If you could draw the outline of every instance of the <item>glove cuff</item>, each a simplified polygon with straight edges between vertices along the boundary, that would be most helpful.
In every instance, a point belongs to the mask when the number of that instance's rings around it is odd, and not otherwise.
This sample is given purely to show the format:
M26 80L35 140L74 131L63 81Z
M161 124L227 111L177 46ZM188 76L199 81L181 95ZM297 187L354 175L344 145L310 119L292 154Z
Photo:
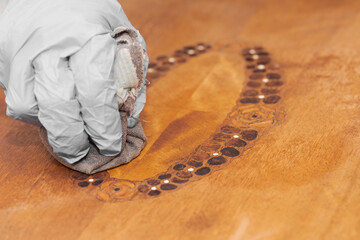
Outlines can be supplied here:
M114 30L114 37L117 43L117 51L114 64L114 78L116 83L117 91L117 97L119 105L119 110L122 111L127 112L129 116L134 112L134 107L137 95L138 95L139 91L144 84L143 77L144 79L144 65L145 55L144 51L142 47L138 42L138 34L133 30L121 27Z

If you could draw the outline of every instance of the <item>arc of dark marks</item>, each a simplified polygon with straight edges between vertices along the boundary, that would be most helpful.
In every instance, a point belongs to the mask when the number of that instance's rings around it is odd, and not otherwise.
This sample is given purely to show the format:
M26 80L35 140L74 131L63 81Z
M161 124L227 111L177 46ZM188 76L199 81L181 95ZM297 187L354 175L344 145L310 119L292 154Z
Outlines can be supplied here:
M236 158L244 151L253 145L259 134L264 128L259 128L251 129L251 122L241 121L241 116L236 116L236 112L247 111L247 106L253 111L264 106L271 106L281 102L280 92L284 82L279 71L279 66L272 64L270 54L265 51L263 47L255 47L243 49L242 54L248 64L245 70L248 75L248 79L240 97L237 101L237 104L227 116L224 122L210 138L211 143L198 146L193 154L181 161L171 166L167 171L162 173L157 176L141 181L134 181L126 180L134 183L137 187L133 188L135 196L142 197L151 197L159 196L164 191L172 191L189 182L198 180L212 172L220 170L222 166ZM231 47L231 44L213 46L203 43L198 43L197 45L191 46L186 46L182 49L169 56L163 55L156 58L157 62L151 62L149 65L148 77L152 79L158 78L178 64L186 62L186 58L191 58L205 53L212 49L227 49ZM91 184L86 181L87 177L78 174L73 176L79 187L84 188ZM112 180L99 179L96 184L101 186L101 183ZM133 196L121 200L126 200L135 199ZM240 122L236 121L237 117L240 117ZM276 112L276 108L270 110ZM116 202L122 199L116 198Z

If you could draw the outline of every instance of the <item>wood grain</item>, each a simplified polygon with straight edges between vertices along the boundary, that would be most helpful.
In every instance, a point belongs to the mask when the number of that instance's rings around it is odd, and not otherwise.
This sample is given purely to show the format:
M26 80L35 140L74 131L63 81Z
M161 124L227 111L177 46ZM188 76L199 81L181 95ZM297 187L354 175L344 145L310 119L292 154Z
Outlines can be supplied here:
M168 194L154 198L112 203L100 201L96 198L96 187L80 188L74 185L71 171L56 162L41 144L37 128L13 120L5 116L6 106L1 92L0 115L0 239L257 239L360 239L360 189L360 137L359 79L360 19L358 1L262 0L251 0L146 1L134 0L121 2L131 22L140 30L147 42L150 59L198 42L210 43L235 41L264 46L281 65L286 81L283 105L286 115L283 121L265 132L252 148L221 170ZM140 156L129 164L109 171L109 176L134 180L142 180L164 170L175 160L184 156L209 136L224 119L241 92L245 83L244 62L234 55L213 52L196 58L170 71L165 77L153 82L148 92L148 102L141 117L149 122L142 123L149 142Z

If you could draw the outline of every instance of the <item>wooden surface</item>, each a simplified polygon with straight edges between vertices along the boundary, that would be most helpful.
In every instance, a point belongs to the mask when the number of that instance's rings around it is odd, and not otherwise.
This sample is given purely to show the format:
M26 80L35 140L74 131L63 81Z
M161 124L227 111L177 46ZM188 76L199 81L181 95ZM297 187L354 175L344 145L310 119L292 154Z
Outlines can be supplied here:
M360 3L356 1L271 1L259 0L225 1L202 0L194 1L156 0L146 1L134 0L122 2L125 12L147 41L150 60L200 42L217 46L221 43L235 42L243 46L263 46L280 65L285 84L282 88L277 110L284 113L278 122L259 134L258 139L246 150L221 169L172 191L149 198L110 202L99 200L97 186L82 188L74 184L73 173L55 161L40 142L37 128L6 118L3 92L0 107L0 239L257 239L360 239L360 146L360 110L359 105L360 81L360 40ZM107 177L137 181L142 181L166 170L172 164L187 156L213 134L236 104L248 81L245 69L246 63L238 50L230 49L211 50L167 71L165 75L154 80L148 90L148 102L141 116L145 132L149 143L139 157L127 165L108 171Z

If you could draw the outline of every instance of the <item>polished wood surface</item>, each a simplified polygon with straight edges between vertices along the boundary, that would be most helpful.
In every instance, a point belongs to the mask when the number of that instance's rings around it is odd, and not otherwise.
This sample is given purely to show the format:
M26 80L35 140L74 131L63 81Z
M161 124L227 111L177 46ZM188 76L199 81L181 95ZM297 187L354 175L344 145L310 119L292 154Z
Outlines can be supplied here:
M121 2L131 22L140 30L147 43L151 60L161 55L169 55L178 49L201 42L215 46L223 46L230 43L239 47L263 46L280 66L286 83L282 88L280 105L281 119L261 134L255 143L223 168L197 181L190 182L174 191L151 198L107 202L99 199L97 186L79 187L71 176L75 173L57 163L42 145L36 128L6 117L4 96L1 92L0 117L0 239L261 239L360 239L360 132L359 83L360 5L358 1L231 0L165 1L156 0L146 1L135 0ZM245 69L246 64L239 50L231 48L222 50L214 49L173 68L163 76L153 80L148 90L147 104L141 116L148 143L139 157L128 164L106 172L105 177L141 181L164 171L172 164L188 155L211 136L233 108L248 81Z

